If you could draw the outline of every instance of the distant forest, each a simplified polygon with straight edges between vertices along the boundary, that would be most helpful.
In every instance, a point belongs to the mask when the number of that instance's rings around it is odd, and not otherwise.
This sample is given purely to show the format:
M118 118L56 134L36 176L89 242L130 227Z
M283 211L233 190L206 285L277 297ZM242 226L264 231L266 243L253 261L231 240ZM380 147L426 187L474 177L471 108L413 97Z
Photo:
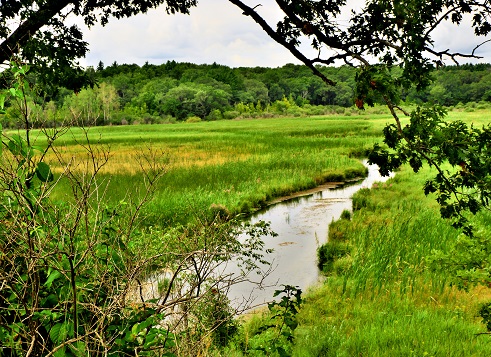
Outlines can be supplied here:
M333 87L328 86L305 66L289 64L278 68L257 67L253 68L232 68L219 64L203 65L170 61L161 65L112 64L106 67L101 61L97 68L87 67L86 72L97 84L92 88L83 89L77 93L62 89L44 105L43 125L58 123L69 118L75 125L109 125L228 119L243 117L263 117L283 115L296 116L336 113L351 113L359 110L353 106L354 80L357 69L349 66L333 67L320 67L322 72L338 84ZM468 64L459 66L447 66L434 71L434 83L421 94L412 89L401 95L402 100L409 104L428 102L433 102L449 107L491 101L491 64L472 65ZM11 108L2 120L4 127L14 127L15 109Z

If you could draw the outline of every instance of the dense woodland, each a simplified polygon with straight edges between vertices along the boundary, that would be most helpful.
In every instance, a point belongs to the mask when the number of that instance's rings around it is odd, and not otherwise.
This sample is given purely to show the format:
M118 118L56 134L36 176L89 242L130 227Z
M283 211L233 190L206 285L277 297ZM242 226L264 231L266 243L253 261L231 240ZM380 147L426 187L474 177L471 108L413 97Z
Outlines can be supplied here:
M324 74L336 82L336 86L328 86L305 66L289 64L278 68L232 68L218 64L204 65L169 61L161 65L114 64L105 67L102 62L95 68L89 67L85 73L94 82L94 87L74 91L61 88L47 97L45 104L43 125L59 123L67 119L76 125L115 125L128 124L227 119L242 117L262 117L282 115L296 116L351 112L353 104L356 69L348 66L334 67L318 67ZM401 99L409 103L433 102L448 107L491 100L491 64L448 66L434 71L434 82L424 93L411 90L401 94ZM10 108L3 120L4 127L16 127L15 108Z

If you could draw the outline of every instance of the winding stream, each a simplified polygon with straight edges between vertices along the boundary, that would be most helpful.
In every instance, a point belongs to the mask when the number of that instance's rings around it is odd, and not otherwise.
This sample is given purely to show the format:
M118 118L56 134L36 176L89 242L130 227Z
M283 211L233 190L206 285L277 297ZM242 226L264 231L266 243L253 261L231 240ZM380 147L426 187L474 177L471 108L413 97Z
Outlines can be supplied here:
M278 234L278 237L265 237L265 248L271 248L275 251L266 257L272 264L272 270L266 278L261 283L261 288L250 282L244 282L231 286L228 295L233 305L239 305L247 300L255 306L271 301L275 290L281 289L281 285L292 285L300 287L304 291L319 281L320 275L317 266L316 251L318 247L326 242L328 234L328 226L331 221L339 219L343 210L352 210L352 195L361 188L369 188L376 182L385 182L389 177L381 177L376 166L364 163L368 168L368 176L362 181L355 184L341 186L333 184L321 186L316 189L301 193L295 197L272 205L263 210L258 212L251 217L251 224L260 220L271 222L271 229ZM252 282L256 277L251 274L249 278Z

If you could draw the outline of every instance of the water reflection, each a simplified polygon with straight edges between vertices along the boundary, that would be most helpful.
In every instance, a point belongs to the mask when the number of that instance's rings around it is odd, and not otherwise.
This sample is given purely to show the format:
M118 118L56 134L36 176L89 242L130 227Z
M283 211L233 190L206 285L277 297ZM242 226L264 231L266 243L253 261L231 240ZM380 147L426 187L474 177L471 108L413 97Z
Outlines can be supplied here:
M352 210L351 196L362 187L370 188L374 182L385 182L389 177L381 177L376 166L366 164L369 172L367 178L358 183L337 188L326 189L304 196L295 198L270 206L251 217L251 224L261 220L271 222L271 229L276 232L279 236L265 238L265 248L273 248L274 252L267 259L272 262L273 270L263 282L261 289L249 282L244 282L231 287L228 295L233 304L239 304L250 297L254 297L254 305L259 305L272 300L273 293L283 284L298 286L303 290L316 283L319 279L316 258L316 249L327 241L328 226L331 221L339 219L343 210ZM251 276L250 280L254 281L255 276Z

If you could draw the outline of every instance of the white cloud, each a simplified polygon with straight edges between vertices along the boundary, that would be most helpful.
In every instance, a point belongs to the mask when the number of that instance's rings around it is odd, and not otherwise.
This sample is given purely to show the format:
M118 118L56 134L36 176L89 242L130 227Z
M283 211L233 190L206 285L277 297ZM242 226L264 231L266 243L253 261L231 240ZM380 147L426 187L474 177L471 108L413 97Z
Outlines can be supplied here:
M290 63L300 63L288 51L268 37L262 29L249 17L242 15L241 10L226 0L201 0L196 8L192 8L190 16L181 14L167 15L162 7L127 19L120 20L112 19L106 27L96 26L89 30L85 30L85 38L89 44L90 52L82 64L96 66L101 59L107 66L115 61L119 63L135 63L141 65L146 62L160 64L170 60L175 60L179 62L210 63L216 62L234 67L243 66L256 66L275 67ZM479 42L469 29L444 24L435 37L435 49L444 50L448 48L463 52L470 52ZM249 0L249 5L264 4L256 9L273 27L281 17L280 11L273 0ZM478 54L485 56L484 61L488 62L491 54L491 44L480 48ZM361 0L349 0L349 8L361 9ZM313 55L313 50L306 44L301 50ZM461 63L470 62L462 59Z
M439 51L459 52L465 54L470 54L476 48L475 55L483 57L482 59L457 58L457 60L460 64L467 63L489 63L491 59L491 43L486 43L476 49L478 45L486 41L486 38L475 36L474 32L470 25L471 21L470 16L466 15L463 22L460 26L453 24L449 21L443 22L438 30L434 35L433 38L435 42L434 46L434 50ZM453 64L450 60L445 61L450 64Z
M100 59L107 65L115 61L119 63L136 63L140 65L147 62L159 64L169 60L184 61L196 63L211 63L215 62L235 67L240 66L263 66L274 67L297 61L288 51L268 37L260 27L249 18L243 15L240 10L225 0L201 1L197 8L192 8L190 16L181 14L167 15L163 9L157 9L127 19L119 20L112 19L106 27L98 26L85 30L85 39L89 44L90 52L83 64L95 66ZM268 2L262 1L266 4L257 10L266 18L275 20L279 18L278 10L272 6L267 6Z

